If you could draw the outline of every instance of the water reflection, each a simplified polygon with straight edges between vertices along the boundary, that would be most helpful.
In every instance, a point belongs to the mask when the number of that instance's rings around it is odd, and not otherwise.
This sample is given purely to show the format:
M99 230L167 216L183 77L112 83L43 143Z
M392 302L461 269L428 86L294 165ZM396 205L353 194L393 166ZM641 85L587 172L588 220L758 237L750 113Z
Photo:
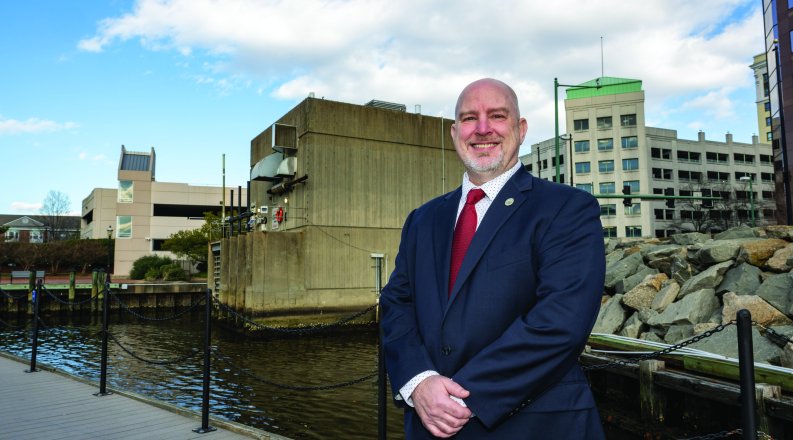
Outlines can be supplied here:
M321 391L303 391L284 389L257 381L245 372L213 358L210 414L297 439L374 439L377 434L377 389L376 378L342 388ZM246 338L214 326L212 344L233 363L254 375L275 383L296 386L318 386L349 381L375 372L377 362L377 334L373 329L262 339ZM180 364L160 366L143 363L111 341L109 345L108 386L132 391L197 411L201 409L201 379L202 357L200 352ZM39 336L38 361L95 381L99 380L101 346L99 335L102 326L94 315L44 317L48 329ZM159 361L175 359L195 348L200 348L203 340L203 314L196 312L176 321L141 321L115 316L109 330L121 344L136 356ZM30 358L30 334L28 330L8 331L0 331L0 350ZM402 439L401 412L389 403L389 439ZM13 325L15 319L6 317L6 321Z

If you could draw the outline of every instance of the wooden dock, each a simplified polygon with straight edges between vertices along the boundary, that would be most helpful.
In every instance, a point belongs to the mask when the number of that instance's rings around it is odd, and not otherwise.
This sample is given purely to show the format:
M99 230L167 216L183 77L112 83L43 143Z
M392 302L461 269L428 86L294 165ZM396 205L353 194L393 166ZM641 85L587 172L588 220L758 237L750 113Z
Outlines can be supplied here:
M231 422L211 419L209 425L217 430L202 434L192 431L202 425L199 414L134 394L113 390L113 395L95 396L99 389L98 385L38 364L36 373L27 373L29 365L11 356L0 353L0 440L35 439L83 440L90 439L117 440L138 439L172 439L229 440L258 439L289 440L284 437Z

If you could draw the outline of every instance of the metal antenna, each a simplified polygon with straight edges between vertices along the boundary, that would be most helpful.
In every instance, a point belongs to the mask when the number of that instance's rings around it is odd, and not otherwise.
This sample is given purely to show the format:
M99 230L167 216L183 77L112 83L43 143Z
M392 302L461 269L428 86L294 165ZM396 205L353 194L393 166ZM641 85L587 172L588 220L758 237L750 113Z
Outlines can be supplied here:
M603 42L603 38L602 36L600 37L601 43L601 78L604 77L604 57Z

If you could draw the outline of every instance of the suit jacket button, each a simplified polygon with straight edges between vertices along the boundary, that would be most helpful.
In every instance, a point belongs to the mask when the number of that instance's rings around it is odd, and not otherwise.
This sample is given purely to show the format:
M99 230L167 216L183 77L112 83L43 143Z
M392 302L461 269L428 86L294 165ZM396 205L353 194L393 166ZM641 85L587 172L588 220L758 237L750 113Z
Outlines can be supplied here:
M442 348L442 354L445 356L451 355L450 354L452 350L451 347L447 346L446 346Z

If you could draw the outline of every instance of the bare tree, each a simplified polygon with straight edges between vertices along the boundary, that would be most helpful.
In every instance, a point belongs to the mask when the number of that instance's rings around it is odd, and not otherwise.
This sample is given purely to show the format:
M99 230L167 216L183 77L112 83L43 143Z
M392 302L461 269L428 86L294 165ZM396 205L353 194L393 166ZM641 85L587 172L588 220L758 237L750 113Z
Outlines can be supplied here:
M723 231L740 224L745 220L743 213L749 212L748 200L737 197L729 183L721 181L708 181L703 178L698 181L690 183L680 189L681 195L712 197L718 197L718 200L688 200L678 201L680 209L680 217L671 225L682 232L700 232Z
M71 204L68 196L62 192L50 190L43 202L40 212L46 219L47 234L44 241L54 241L62 238L62 233L68 233L63 238L69 238L70 231L67 231L67 221L66 217L71 209Z

